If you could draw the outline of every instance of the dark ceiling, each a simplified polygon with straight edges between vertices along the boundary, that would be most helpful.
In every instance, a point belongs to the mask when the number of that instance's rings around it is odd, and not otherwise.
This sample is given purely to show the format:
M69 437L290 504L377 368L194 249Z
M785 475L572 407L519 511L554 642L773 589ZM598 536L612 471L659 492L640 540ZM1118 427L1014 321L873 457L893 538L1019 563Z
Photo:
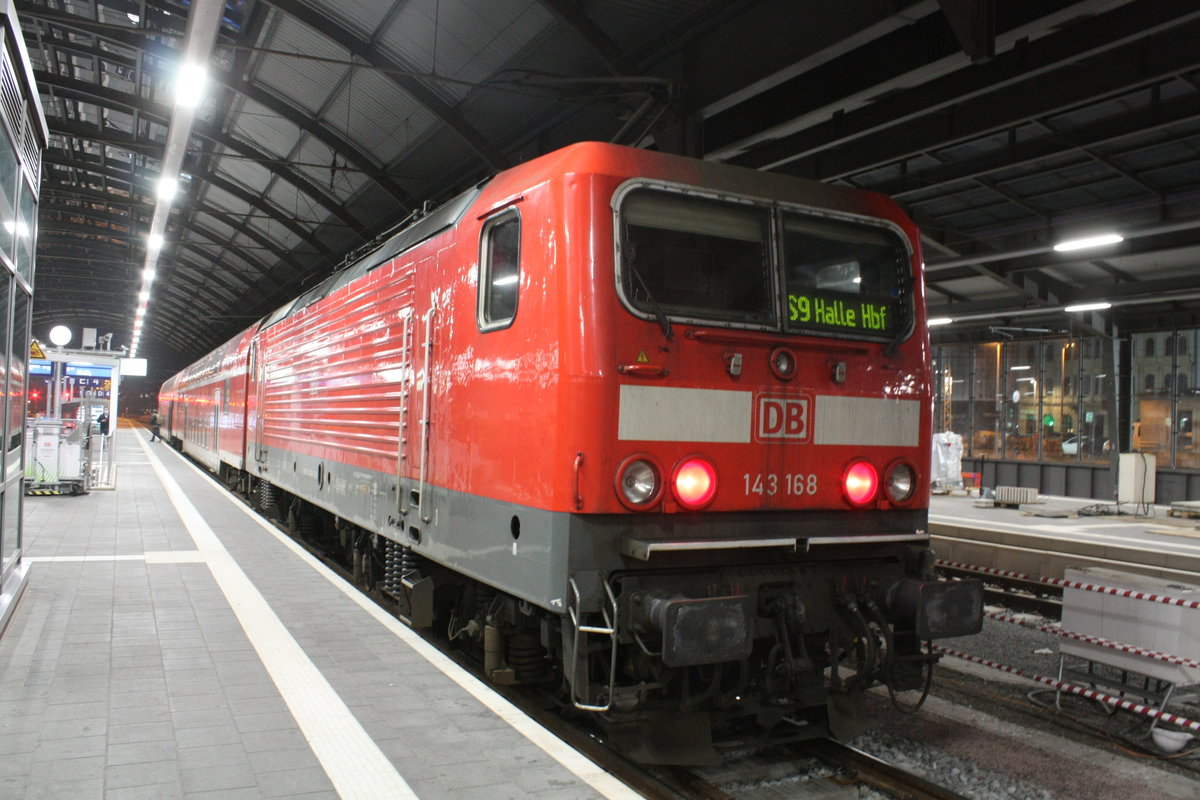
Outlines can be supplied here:
M1095 330L1111 334L1200 324L1200 3L1188 0L490 0L242 0L227 3L210 65L210 89L191 130L139 351L155 383L336 269L347 252L368 243L418 210L503 167L577 140L610 140L882 191L896 197L923 229L931 314L957 320L934 331L935 340L969 340L1034 331ZM171 89L192 3L167 0L16 2L51 135L43 169L33 334L43 340L53 323L114 333L113 347L129 344L172 107ZM1051 249L1061 239L1108 229L1126 236L1121 244L1064 255ZM1065 313L1065 305L1103 299L1115 304L1105 312Z

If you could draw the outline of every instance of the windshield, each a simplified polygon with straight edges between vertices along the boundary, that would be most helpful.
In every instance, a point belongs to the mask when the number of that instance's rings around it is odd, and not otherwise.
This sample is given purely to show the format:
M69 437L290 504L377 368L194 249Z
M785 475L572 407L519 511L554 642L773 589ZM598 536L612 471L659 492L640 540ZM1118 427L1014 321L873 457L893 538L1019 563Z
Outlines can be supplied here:
M624 225L622 248L625 267L622 277L625 296L636 309L656 314L655 303L669 315L771 324L776 319L768 250L769 214L764 208L639 189L629 195L622 207Z
M862 222L770 208L766 205L698 197L677 191L637 188L624 195L620 208L620 281L625 299L632 308L649 316L680 318L855 337L889 339L905 334L911 323L911 271L909 254L902 238L891 229Z
M810 330L877 335L891 337L907 328L909 258L899 238L887 230L848 222L783 213L783 258L788 304L785 328L792 331Z

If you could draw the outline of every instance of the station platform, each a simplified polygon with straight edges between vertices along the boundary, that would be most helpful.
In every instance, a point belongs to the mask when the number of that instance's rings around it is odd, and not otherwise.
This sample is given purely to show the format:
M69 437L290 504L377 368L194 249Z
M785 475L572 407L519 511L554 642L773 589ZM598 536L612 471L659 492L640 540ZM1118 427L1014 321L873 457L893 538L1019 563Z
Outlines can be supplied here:
M1037 501L1012 508L991 506L978 496L958 494L932 496L929 511L929 529L938 558L971 564L993 564L992 548L1004 548L1009 554L1004 567L1034 576L1061 577L1065 567L1097 565L1193 583L1200 572L1200 519L1172 515L1172 507L1159 505L1139 506L1081 498L1039 496Z
M117 489L75 497L28 497L25 502L24 542L29 584L0 641L0 798L61 798L232 800L255 798L415 798L632 798L638 795L552 735L349 586L301 548L248 511L217 483L143 429L120 428L116 433Z

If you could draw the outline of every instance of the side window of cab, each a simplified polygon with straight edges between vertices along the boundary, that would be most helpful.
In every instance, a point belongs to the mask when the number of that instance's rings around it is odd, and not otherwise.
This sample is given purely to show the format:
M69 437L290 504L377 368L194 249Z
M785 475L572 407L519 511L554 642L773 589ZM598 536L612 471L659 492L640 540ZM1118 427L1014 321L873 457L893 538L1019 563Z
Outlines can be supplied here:
M478 322L481 330L487 331L510 327L517 311L520 276L519 262L520 238L520 214L514 209L510 209L488 220L483 226L481 232L480 271L478 308Z

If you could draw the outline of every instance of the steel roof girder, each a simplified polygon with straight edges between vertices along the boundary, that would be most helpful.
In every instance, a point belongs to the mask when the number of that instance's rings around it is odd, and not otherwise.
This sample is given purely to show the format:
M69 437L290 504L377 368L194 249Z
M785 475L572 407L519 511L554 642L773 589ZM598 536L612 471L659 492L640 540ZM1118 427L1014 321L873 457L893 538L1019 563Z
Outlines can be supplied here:
M774 165L776 171L824 179L834 179L997 130L1119 93L1200 66L1200 57L1193 43L1200 33L1200 9L1187 0L1163 0L1141 17L1124 8L1105 16L1104 31L1095 31L1096 20L1088 21L1001 55L992 61L901 92L769 144L731 161L748 166ZM1028 85L1040 72L1028 68L1036 53L1044 66L1041 75L1057 70L1075 70L1070 80L1038 80L1036 92ZM1079 70L1078 59L1104 52L1105 59ZM1187 7L1186 14L1175 7L1181 4ZM1123 11L1128 13L1116 19L1109 18ZM910 142L923 142L918 150Z
M985 175L995 171L1033 162L1081 149L1095 148L1127 136L1141 133L1151 126L1163 126L1200 117L1200 92L1159 102L1144 109L1131 110L1117 117L1104 118L1069 129L1057 131L982 153L976 156L902 174L886 181L870 184L868 188L901 199L913 192L933 190L939 186Z
M264 168L315 200L328 211L365 237L365 227L347 212L343 204L328 195L305 178L292 170L281 167L278 161L259 151L252 146L213 126L198 121L193 124L193 134L209 140L243 156L264 163ZM54 87L57 91L90 101L99 100L136 109L142 116L165 126L169 124L169 109L123 92L50 73L38 72L38 81ZM96 128L77 123L80 129L79 137L83 137L86 130ZM163 145L158 143L157 149L160 159Z
M466 143L491 169L498 170L504 168L506 161L499 153L493 152L485 137L420 81L407 74L421 71L411 65L396 63L373 48L368 41L364 40L326 14L299 0L265 0L271 5L302 22L330 39L366 63L383 70L384 74L423 105Z

